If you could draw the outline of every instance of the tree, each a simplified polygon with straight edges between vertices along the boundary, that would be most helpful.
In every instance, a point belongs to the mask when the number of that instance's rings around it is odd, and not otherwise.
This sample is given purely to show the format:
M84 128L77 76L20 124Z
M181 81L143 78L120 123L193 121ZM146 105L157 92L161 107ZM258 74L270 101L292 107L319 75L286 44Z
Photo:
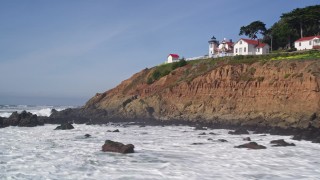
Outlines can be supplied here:
M272 39L273 44L272 46L273 50L280 49L278 48L283 48L287 49L291 47L294 40L298 39L298 35L295 32L289 25L285 20L281 19L278 22L274 23L274 24L268 31L269 37L273 38ZM271 39L270 40L271 42Z
M304 35L309 36L319 34L320 30L320 5L317 5L313 6L308 6L304 8L299 8L295 9L288 13L283 13L281 17L281 19L282 19L288 23L288 25L296 31L296 33L300 35L300 38L304 37Z
M264 35L267 29L266 29L265 25L266 24L260 21L255 21L250 24L246 26L242 26L240 29L240 31L239 35L243 35L243 34L247 36L252 39L256 39L257 38L257 34L260 33L262 35Z

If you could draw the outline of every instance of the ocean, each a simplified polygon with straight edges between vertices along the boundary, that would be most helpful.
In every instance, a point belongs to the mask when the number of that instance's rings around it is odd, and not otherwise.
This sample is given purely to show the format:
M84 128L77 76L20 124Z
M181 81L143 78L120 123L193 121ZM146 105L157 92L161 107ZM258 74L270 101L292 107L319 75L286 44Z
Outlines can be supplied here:
M69 130L54 130L57 125L48 125L33 127L9 127L0 129L0 179L78 179L117 179L121 180L144 179L204 180L221 179L235 179L239 180L258 179L319 179L320 169L320 158L319 153L320 145L306 141L293 141L290 136L282 136L263 134L235 135L228 134L229 130L223 129L196 130L192 127L183 125L177 126L151 126L141 127L137 125L110 124L94 125L74 124L75 129ZM132 143L135 147L135 154L120 154L100 151L106 139L121 142L125 144ZM249 136L251 140L267 147L267 149L258 150L238 149L233 147L247 142L242 139ZM297 144L296 146L284 147L272 147L270 140L283 139L288 142ZM28 111L40 112L41 109L54 108L45 106L36 108L32 107ZM90 134L91 138L85 138L84 134ZM107 132L117 129L121 132ZM228 142L221 142L217 139L224 139ZM6 113L2 108L1 113Z

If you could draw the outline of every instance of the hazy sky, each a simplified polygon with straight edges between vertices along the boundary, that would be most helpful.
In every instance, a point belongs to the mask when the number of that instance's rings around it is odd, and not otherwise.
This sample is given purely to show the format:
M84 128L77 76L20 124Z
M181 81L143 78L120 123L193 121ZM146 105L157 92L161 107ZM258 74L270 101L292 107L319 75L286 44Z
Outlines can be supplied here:
M204 55L208 53L208 41L213 35L219 40L226 38L236 40L240 38L238 35L240 27L257 20L264 22L268 28L277 21L282 13L291 11L295 8L319 4L319 0L224 0L220 1L214 0L53 0L0 0L0 104L35 104L48 105L52 104L75 105L82 105L97 92L103 92L115 86L135 73L147 67L151 67L164 62L169 53L176 53L184 57L191 57Z

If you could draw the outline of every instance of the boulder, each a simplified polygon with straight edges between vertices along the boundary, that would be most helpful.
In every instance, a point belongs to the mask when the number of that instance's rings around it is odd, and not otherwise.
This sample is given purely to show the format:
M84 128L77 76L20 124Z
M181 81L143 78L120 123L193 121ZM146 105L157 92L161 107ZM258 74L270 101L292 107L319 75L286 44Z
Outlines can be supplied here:
M67 130L74 129L73 125L71 125L73 124L69 122L67 123L61 124L61 125L56 127L54 130Z
M86 137L84 138L87 138L92 137L90 136L92 135L88 134L83 135Z
M241 148L256 149L266 149L266 147L258 144L255 142L251 142L237 146L233 147L236 148Z
M275 145L271 145L274 147L287 146L295 146L295 144L293 143L289 143L283 140L283 139L280 139L276 140L272 140L270 143Z
M234 131L229 131L228 134L237 135L245 134L249 134L249 132L245 129L239 128L241 129L237 129Z
M37 116L29 112L23 111L19 114L18 112L13 112L10 116L9 118L6 118L2 120L2 125L0 121L0 127L13 126L29 127L33 127L39 125L43 125L44 123L44 122L39 120Z
M134 153L134 145L130 144L125 145L122 143L109 140L106 140L104 145L102 147L102 151L106 152L110 152L125 153L123 154L130 153Z

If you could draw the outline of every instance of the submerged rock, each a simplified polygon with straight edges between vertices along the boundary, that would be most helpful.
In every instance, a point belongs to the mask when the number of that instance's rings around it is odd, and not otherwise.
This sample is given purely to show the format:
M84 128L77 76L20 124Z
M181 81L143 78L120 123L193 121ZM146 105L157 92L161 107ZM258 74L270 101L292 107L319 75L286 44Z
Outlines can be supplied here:
M219 142L229 142L227 140L223 139L218 139Z
M248 134L250 133L245 129L239 128L241 129L237 129L234 131L229 131L228 134L235 135Z
M241 148L256 149L266 149L266 147L258 144L255 142L251 142L237 146L233 147L236 148Z
M251 138L249 137L247 137L242 139L245 141L251 141Z
M206 133L204 132L199 134L197 135L206 135Z
M115 129L117 130L107 130L107 132L120 132L119 129Z
M271 145L274 147L287 146L295 146L295 144L293 143L289 143L285 141L283 140L285 139L281 139L277 140L272 140L270 143L275 145Z
M104 145L102 147L102 151L106 152L110 152L125 153L123 154L130 153L134 153L134 145L130 144L125 145L122 143L109 140L106 140Z
M73 123L68 123L70 122L62 124L61 125L56 127L54 130L67 130L74 129L74 128L72 124Z
M193 129L196 130L207 130L207 127L197 126Z
M205 143L193 143L190 145L203 145Z
M86 137L84 138L87 138L92 137L90 136L92 135L88 134L83 135Z

